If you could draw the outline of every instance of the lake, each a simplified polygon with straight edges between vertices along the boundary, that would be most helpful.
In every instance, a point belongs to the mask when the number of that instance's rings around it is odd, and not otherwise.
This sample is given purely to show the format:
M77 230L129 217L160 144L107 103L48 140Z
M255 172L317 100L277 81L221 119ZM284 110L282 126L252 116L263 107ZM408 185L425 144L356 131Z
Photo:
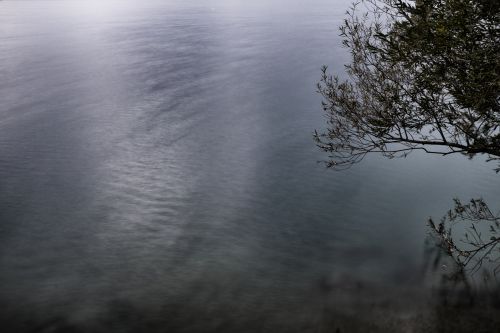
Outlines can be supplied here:
M374 155L344 172L329 170L320 162L328 157L314 145L313 131L327 126L315 86L324 63L334 72L341 72L350 55L342 48L338 29L350 0L274 1L211 0L169 1L0 1L0 310L0 326L7 332L337 332L400 331L424 318L427 326L440 331L442 317L435 310L438 273L428 271L428 217L440 218L452 207L455 196L465 201L479 196L495 205L500 195L500 176L492 172L495 165L480 157L470 160L462 156L439 157L414 152L408 158L388 160Z

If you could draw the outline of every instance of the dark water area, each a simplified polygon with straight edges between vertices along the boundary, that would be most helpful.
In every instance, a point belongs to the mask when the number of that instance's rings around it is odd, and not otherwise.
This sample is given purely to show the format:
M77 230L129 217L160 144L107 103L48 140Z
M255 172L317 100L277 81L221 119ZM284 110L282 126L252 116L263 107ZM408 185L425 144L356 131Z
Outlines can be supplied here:
M452 206L452 199L480 197L495 204L500 196L500 178L482 158L471 160L458 156L444 158L415 153L405 159L389 160L373 156L347 171L333 172L317 161L327 158L313 145L312 132L326 125L315 89L323 63L340 72L349 55L341 47L337 29L350 0L278 1L199 0L187 1L0 1L0 332L379 332L454 331L448 322L480 332L491 331L500 317L499 308L483 306L480 300L452 308L442 305L436 283L441 273L426 270L427 218L441 216Z

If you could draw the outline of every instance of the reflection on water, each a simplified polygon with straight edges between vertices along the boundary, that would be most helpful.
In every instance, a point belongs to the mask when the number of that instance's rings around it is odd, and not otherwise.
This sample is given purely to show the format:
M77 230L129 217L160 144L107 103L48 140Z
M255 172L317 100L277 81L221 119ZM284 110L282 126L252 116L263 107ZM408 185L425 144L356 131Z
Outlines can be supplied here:
M500 212L495 214L483 199L472 199L466 204L455 198L455 205L438 223L431 219L429 223L432 231L428 249L426 253L428 261L427 265L432 275L438 282L439 300L445 306L450 305L457 305L475 308L480 307L500 307L500 285L498 277L500 258L500 240L498 236L500 224Z
M492 277L496 277L500 271L500 213L494 214L483 199L472 199L467 203L462 203L459 199L455 199L455 207L449 211L438 223L431 219L429 221L430 226L437 239L440 247L453 261L459 269L460 273L467 274L472 276L481 271L485 279Z
M459 200L455 200L455 207L437 224L431 220L432 235L428 240L426 254L428 271L430 279L434 281L433 306L432 310L437 320L432 328L436 332L494 332L498 330L498 323L500 304L500 285L497 274L499 254L496 239L495 227L487 228L498 219L491 212L488 206L480 199L474 199L464 205ZM483 237L488 237L489 241L484 244L480 242Z
M424 331L456 318L439 314L431 305L441 306L423 268L425 260L426 219L448 210L450 197L483 197L492 201L500 196L499 179L485 162L457 157L445 159L416 154L407 160L390 161L374 158L344 173L329 172L316 162L324 156L315 149L312 134L324 121L314 89L322 63L340 69L347 56L340 48L337 28L349 1L212 1L70 1L0 1L0 318L4 331L20 332L117 331L216 332L241 332L400 331L402 327L415 327ZM479 318L494 318L484 310Z

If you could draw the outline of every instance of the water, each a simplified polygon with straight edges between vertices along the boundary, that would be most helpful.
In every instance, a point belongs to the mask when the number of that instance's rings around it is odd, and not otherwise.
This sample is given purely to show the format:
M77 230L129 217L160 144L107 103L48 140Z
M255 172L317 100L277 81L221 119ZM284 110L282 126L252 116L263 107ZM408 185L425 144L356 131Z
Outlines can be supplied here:
M343 328L376 330L380 318L393 315L396 324L417 316L420 302L414 295L433 294L424 271L428 216L441 217L452 204L451 198L481 197L494 203L500 196L500 177L493 172L494 165L457 156L444 158L416 153L404 160L388 160L373 156L346 172L327 171L318 161L327 157L315 148L311 133L326 126L314 85L320 77L320 66L327 63L333 71L341 71L349 56L339 45L338 26L350 1L283 1L106 1L0 1L0 309L0 323L8 331L66 332L72 331L263 332L316 332Z

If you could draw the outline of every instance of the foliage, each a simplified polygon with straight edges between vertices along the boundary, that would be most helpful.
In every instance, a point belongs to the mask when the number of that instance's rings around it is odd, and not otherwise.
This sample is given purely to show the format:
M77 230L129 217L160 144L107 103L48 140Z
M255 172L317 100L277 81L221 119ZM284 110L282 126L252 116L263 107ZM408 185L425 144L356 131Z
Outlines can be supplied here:
M344 46L350 50L352 61L346 67L347 80L341 80L339 76L328 74L327 67L323 67L321 80L317 88L323 99L322 106L328 117L328 127L323 133L315 133L316 144L329 154L328 166L338 169L346 168L361 160L369 153L380 153L387 157L403 157L415 149L442 155L460 153L472 157L478 154L486 154L490 160L500 160L500 2L496 0L419 0L415 1L395 0L362 0L353 5L340 29Z

